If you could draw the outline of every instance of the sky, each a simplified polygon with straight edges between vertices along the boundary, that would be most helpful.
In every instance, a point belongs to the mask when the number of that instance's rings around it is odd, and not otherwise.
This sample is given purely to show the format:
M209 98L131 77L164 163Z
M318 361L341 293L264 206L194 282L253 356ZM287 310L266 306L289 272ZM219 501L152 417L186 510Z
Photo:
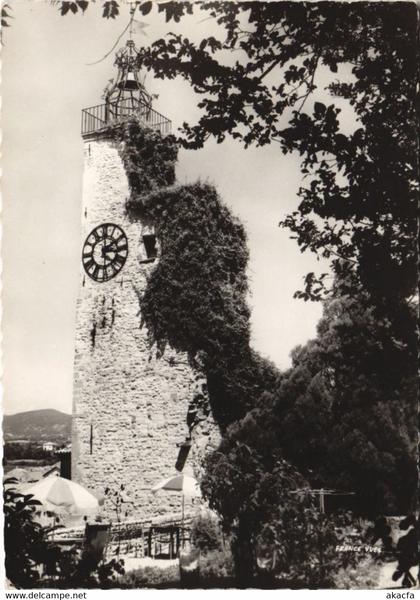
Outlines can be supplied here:
M114 21L101 19L99 6L92 5L84 14L61 16L56 8L44 1L14 0L12 26L4 31L4 47L2 53L2 120L3 138L2 179L3 341L3 409L6 414L49 407L71 413L73 370L75 308L78 289L81 240L81 192L83 160L80 120L81 109L102 103L101 94L109 79L114 76L113 55L93 65L108 53L128 22L128 7L124 7L121 16ZM309 271L323 272L326 268L311 254L302 254L286 230L278 227L278 222L298 205L297 191L302 182L298 157L282 155L278 145L245 149L230 138L221 144L209 141L201 151L180 150L176 179L181 183L202 180L216 185L222 199L241 220L247 230L250 253L249 267L252 346L283 370L290 365L290 350L314 336L321 311L321 305L293 299L293 293L302 287L302 278ZM149 92L159 95L153 107L172 120L174 132L184 121L194 122L198 115L197 97L186 82L154 80L148 73L145 84ZM147 44L169 31L186 32L192 40L214 32L213 25L198 14L167 26L155 8L143 21L148 23L147 36L135 35L136 45Z

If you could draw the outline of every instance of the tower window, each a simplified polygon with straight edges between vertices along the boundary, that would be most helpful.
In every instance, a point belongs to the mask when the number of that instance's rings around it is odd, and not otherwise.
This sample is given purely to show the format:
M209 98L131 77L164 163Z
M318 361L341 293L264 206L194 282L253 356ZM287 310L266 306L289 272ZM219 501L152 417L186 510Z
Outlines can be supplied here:
M157 251L156 236L152 234L145 234L147 235L143 235L143 241L146 252L146 255L148 259L153 259L157 257Z

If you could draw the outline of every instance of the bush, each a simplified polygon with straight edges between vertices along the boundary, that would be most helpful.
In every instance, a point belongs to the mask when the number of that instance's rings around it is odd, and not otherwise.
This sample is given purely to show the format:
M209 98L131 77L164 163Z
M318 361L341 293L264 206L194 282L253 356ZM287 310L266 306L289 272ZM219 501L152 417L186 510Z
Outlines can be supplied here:
M107 563L99 564L86 553L81 555L73 548L66 550L62 549L47 538L47 530L40 525L34 518L36 508L41 504L31 496L23 494L15 488L17 481L13 478L9 478L4 481L3 501L4 519L4 540L6 577L17 588L25 588L51 587L64 589L75 588L108 588L113 587L118 575L124 573L123 563L114 559Z
M215 513L208 511L198 514L191 525L191 536L192 550L190 556L193 559L197 553L197 569L190 579L190 584L185 576L181 583L190 587L201 587L205 588L214 587L232 587L234 584L234 565L232 553L230 547L230 541L225 540L220 523Z
M272 559L271 564L265 564L264 574L267 581L272 577L272 587L280 587L323 589L336 587L335 574L340 570L358 566L358 556L353 552L344 552L337 550L337 546L349 544L356 546L362 545L363 533L352 527L352 515L348 513L338 513L327 515L320 513L316 507L291 501L280 508L277 519L273 519L264 526L257 540L257 556L262 555L266 558L271 555Z
M374 589L377 587L379 579L379 572L382 565L381 561L376 560L370 556L363 559L356 565L340 569L334 577L335 585L337 589L348 589L352 590L359 589Z
M189 555L180 558L180 574L181 576L180 587L185 588L218 588L235 587L233 556L229 547L216 549L202 554L193 549Z
M201 587L230 587L234 586L234 564L232 554L230 548L220 548L199 556L199 576Z
M151 566L142 567L138 569L129 572L119 579L119 587L127 589L148 588L155 588L159 589L176 588L180 588L180 574L178 565L173 565L164 569L162 568Z
M50 546L39 523L35 521L34 516L35 509L41 504L31 496L20 493L16 488L17 480L13 478L7 478L4 482L3 499L5 566L6 576L16 588L27 588L36 587L40 579L40 565L50 557Z
M191 542L194 548L198 550L202 553L206 553L215 550L222 550L224 543L223 534L218 519L214 513L208 512L202 512L196 516L192 523L191 530Z

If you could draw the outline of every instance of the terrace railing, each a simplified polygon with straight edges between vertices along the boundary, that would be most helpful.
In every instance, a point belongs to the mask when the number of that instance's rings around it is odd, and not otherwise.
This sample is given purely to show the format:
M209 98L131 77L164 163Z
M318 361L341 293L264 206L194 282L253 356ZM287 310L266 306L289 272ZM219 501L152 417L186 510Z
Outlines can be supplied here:
M81 132L83 136L98 132L108 127L119 123L132 116L137 118L143 126L159 131L163 135L171 134L171 121L157 111L137 100L133 99L126 99L115 103L110 102L90 107L82 110Z

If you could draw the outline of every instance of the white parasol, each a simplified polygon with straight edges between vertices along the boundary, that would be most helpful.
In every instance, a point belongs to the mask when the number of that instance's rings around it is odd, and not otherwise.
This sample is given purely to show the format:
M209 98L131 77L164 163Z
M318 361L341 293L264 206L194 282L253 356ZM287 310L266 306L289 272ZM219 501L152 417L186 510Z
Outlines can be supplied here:
M76 515L96 513L99 507L98 499L94 496L82 486L70 480L58 476L52 475L25 488L24 493L29 494L39 501L48 509L55 512L64 512L70 515Z
M163 480L156 484L152 489L152 493L156 493L161 490L172 492L179 492L182 496L182 525L184 521L184 498L187 497L192 498L201 496L199 485L195 478L181 473L179 473L171 477Z

